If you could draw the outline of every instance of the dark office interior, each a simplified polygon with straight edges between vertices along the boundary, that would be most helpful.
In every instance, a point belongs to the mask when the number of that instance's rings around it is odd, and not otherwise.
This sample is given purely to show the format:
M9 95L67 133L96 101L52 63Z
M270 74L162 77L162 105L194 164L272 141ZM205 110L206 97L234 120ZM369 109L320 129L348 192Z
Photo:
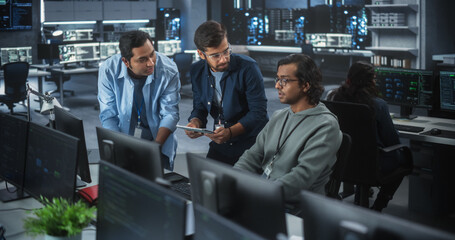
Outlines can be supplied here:
M87 1L65 0L0 0L0 59L2 68L0 72L0 124L0 149L0 239L32 239L23 226L23 219L31 215L28 210L42 208L39 196L59 196L98 205L98 216L81 232L82 239L362 239L455 239L455 180L453 176L455 147L455 34L454 1L440 0L144 0L103 0ZM256 61L263 76L268 116L288 106L279 102L276 86L277 61L291 54L304 53L312 58L321 71L324 90L321 99L325 101L328 94L345 82L349 67L358 60L370 63L375 66L375 82L381 97L386 101L400 140L412 153L413 169L403 180L393 198L380 214L360 205L357 197L361 186L343 182L334 197L318 196L302 193L302 210L295 214L286 204L275 216L273 190L259 180L255 186L267 188L270 203L242 192L257 180L253 178L235 193L247 201L259 201L241 214L231 206L234 197L225 197L232 192L218 190L218 211L209 204L198 204L211 199L193 197L194 204L148 178L100 160L109 157L100 153L103 149L133 142L120 136L112 145L98 138L101 126L98 94L98 69L105 60L119 52L119 39L122 33L133 30L143 30L152 37L154 48L177 63L180 80L179 125L186 125L194 105L190 71L190 64L200 60L193 39L197 26L208 20L215 20L226 25L229 43L233 53L246 55ZM190 139L181 128L174 131L178 144L173 171L190 181L195 169L226 174L229 184L217 182L217 189L236 186L232 182L248 181L250 176L238 176L236 172L198 163L208 153L210 138ZM8 94L7 78L23 79L23 97L12 102L1 96ZM70 125L56 126L53 109L56 105L61 107L57 117L80 120L72 123L82 128L79 132ZM100 201L92 201L75 192L96 185ZM371 206L380 188L370 183L366 204ZM149 152L137 141L134 157L141 158ZM12 166L10 156L27 160ZM67 161L52 163L44 159L57 157ZM55 168L60 172L52 177L46 175L48 170ZM71 139L61 136L59 131L79 136ZM28 167L43 164L46 173ZM270 233L281 229L282 235L272 238ZM13 62L29 63L11 67ZM188 166L188 159L192 159L194 166ZM159 146L143 144L154 149ZM153 212L161 218L152 218ZM208 127L214 120L209 118ZM272 216L277 221L268 221Z

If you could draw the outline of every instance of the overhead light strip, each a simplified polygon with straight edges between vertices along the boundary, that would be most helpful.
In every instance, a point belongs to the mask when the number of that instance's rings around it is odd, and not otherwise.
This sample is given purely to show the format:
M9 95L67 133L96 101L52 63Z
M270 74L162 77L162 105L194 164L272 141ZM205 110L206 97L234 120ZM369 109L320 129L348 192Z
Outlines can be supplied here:
M69 25L74 24L72 25L77 24L96 24L96 21L61 21L57 22L45 22L42 24L47 25Z
M103 21L104 24L109 23L107 24L112 23L110 24L115 23L147 23L151 20L145 19L139 19L135 20L103 20Z

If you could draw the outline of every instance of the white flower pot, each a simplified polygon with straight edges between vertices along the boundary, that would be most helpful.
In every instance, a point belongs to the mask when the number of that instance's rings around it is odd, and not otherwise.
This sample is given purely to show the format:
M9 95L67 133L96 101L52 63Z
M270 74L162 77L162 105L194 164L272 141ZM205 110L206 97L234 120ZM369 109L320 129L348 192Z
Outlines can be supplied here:
M44 240L81 240L82 238L82 234L77 234L79 235L71 236L72 237L64 236L55 236L45 235L45 236Z

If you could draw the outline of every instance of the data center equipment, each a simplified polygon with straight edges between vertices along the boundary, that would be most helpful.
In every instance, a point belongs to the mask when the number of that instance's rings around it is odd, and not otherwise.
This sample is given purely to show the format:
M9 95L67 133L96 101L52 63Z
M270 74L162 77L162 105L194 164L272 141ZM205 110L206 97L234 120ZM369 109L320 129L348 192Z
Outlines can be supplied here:
M222 17L223 24L225 24L226 28L229 38L230 43L233 45L246 45L247 33L247 27L246 29L247 22L246 11L243 9L233 9L233 11L231 12L226 12Z
M120 53L119 44L119 42L101 42L100 45L100 59L103 60L109 58L109 57L114 55Z
M77 41L92 41L93 39L93 29L77 29L75 30L67 30L63 31L63 40L64 42Z
M155 27L156 35L156 40L180 40L180 30L181 26L180 19L180 10L173 8L159 8L157 11L156 29Z
M27 62L32 65L32 47L30 46L26 46L24 47L16 47L0 48L1 56L1 65L12 62Z
M413 107L429 109L433 106L433 71L410 69L387 68L381 67L376 69L376 84L380 92L381 96L388 104L400 106L401 111L400 113L402 118L412 118L411 114Z
M100 60L100 49L99 51L100 46L98 42L94 43L83 43L71 44L59 45L59 53L60 63L64 64L68 63L83 62Z
M258 10L248 9L245 13L245 14L247 21L247 26L246 24L247 30L247 40L246 38L247 45L262 45L265 37L266 35L266 23L264 18L264 14L262 10Z
M32 12L32 0L2 0L0 3L0 30L31 30L32 28L33 13Z

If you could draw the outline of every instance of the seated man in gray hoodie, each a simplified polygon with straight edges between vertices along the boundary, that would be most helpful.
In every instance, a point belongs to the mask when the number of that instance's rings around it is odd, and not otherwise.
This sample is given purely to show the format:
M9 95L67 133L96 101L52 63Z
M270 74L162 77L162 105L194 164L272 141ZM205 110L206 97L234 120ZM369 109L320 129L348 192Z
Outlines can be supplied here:
M336 116L327 109L324 104L319 101L323 90L321 83L322 77L319 70L311 58L302 54L293 54L279 60L275 87L278 91L278 96L281 103L290 105L289 107L276 111L268 123L259 134L254 145L242 155L234 167L260 174L265 178L275 181L279 181L283 184L286 201L292 203L298 202L300 190L307 190L325 195L325 185L328 181L336 160L336 154L342 140L342 134L339 128Z

